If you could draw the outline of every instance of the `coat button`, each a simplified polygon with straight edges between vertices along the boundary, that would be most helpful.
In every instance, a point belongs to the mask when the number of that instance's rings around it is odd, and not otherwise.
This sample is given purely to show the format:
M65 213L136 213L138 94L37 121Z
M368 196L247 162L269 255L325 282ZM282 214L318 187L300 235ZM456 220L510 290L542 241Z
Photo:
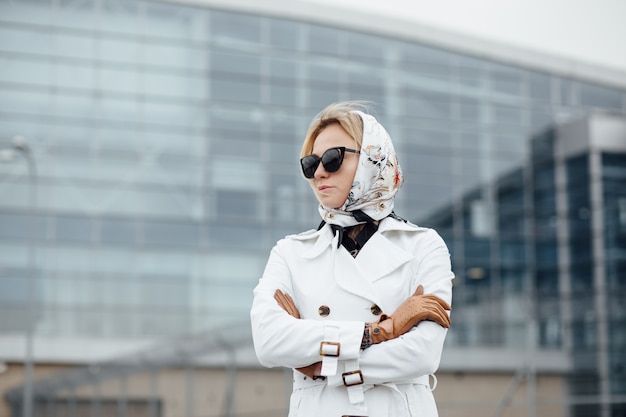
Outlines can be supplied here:
M327 317L330 313L330 309L328 306L324 305L323 305L318 308L318 312L321 317Z
M374 304L373 303L370 309L370 310L372 314L377 316L381 314L382 312L382 311L378 305Z

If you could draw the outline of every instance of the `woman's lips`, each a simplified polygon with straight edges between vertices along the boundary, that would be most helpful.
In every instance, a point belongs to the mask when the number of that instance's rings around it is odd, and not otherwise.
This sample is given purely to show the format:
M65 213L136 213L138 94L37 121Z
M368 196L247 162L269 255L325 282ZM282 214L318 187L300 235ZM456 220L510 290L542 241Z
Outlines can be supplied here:
M318 187L318 191L321 192L323 192L332 188L331 186L326 185L322 185Z

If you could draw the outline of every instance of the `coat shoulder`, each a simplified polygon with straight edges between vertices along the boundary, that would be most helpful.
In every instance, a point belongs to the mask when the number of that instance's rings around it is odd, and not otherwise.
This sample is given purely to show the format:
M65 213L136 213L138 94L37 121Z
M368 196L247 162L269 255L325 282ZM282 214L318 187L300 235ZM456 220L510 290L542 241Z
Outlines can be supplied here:
M322 252L330 243L332 239L332 233L329 228L325 227L319 230L312 229L298 234L288 235L277 242L275 249L285 256L291 259L296 259L312 257Z
M282 247L291 247L301 245L313 244L317 241L321 234L321 230L309 229L311 230L304 231L300 233L288 235L281 239L277 242L277 246Z
M320 234L320 230L312 229L296 234L288 235L282 240L304 241L309 240L316 239Z
M383 220L378 230L384 233L385 232L391 232L395 231L400 232L417 233L415 232L424 233L431 233L435 230L430 228L419 226L407 220L398 219L389 217Z
M445 245L445 243L440 235L435 229L416 225L408 221L401 221L391 218L384 221L381 225L380 230L383 235L393 241L397 240L402 241L404 245Z

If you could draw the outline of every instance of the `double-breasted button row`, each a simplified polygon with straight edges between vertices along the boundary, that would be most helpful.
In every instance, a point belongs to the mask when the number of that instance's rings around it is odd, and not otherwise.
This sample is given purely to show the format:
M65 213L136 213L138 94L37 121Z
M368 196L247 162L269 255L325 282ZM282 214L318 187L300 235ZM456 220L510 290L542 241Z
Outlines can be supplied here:
M330 311L331 311L330 307L326 305L321 305L318 309L318 314L322 317L327 317L330 315ZM372 304L370 308L371 313L376 316L380 315L382 312L381 308L376 304Z

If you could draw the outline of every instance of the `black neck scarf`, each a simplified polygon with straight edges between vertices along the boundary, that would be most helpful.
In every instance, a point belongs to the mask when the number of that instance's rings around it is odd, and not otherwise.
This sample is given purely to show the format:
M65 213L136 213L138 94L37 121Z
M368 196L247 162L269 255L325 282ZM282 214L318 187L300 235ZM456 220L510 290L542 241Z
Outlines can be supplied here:
M366 223L362 229L357 235L354 240L349 237L347 233L344 232L342 238L341 243L354 258L360 251L369 239L375 234L378 229L378 224L372 222L370 223ZM357 226L352 226L347 228L348 230Z
M355 219L361 223L365 222L364 228L360 231L356 237L356 241L349 238L345 232L355 226L345 227L333 224L330 224L333 234L338 233L338 247L343 244L349 252L355 256L362 248L369 239L375 234L378 229L378 224L371 217L359 210L355 210L353 213ZM401 217L392 211L388 216L398 221L406 222L408 221ZM326 223L323 219L316 230L320 230Z
M375 234L378 229L378 224L369 216L360 210L355 210L353 213L354 217L360 224L365 223L363 229L359 232L354 240L350 238L346 232L347 231L356 226L345 227L334 224L330 225L334 235L338 233L338 246L342 245L355 257L370 238ZM324 226L325 222L323 220L318 229Z

